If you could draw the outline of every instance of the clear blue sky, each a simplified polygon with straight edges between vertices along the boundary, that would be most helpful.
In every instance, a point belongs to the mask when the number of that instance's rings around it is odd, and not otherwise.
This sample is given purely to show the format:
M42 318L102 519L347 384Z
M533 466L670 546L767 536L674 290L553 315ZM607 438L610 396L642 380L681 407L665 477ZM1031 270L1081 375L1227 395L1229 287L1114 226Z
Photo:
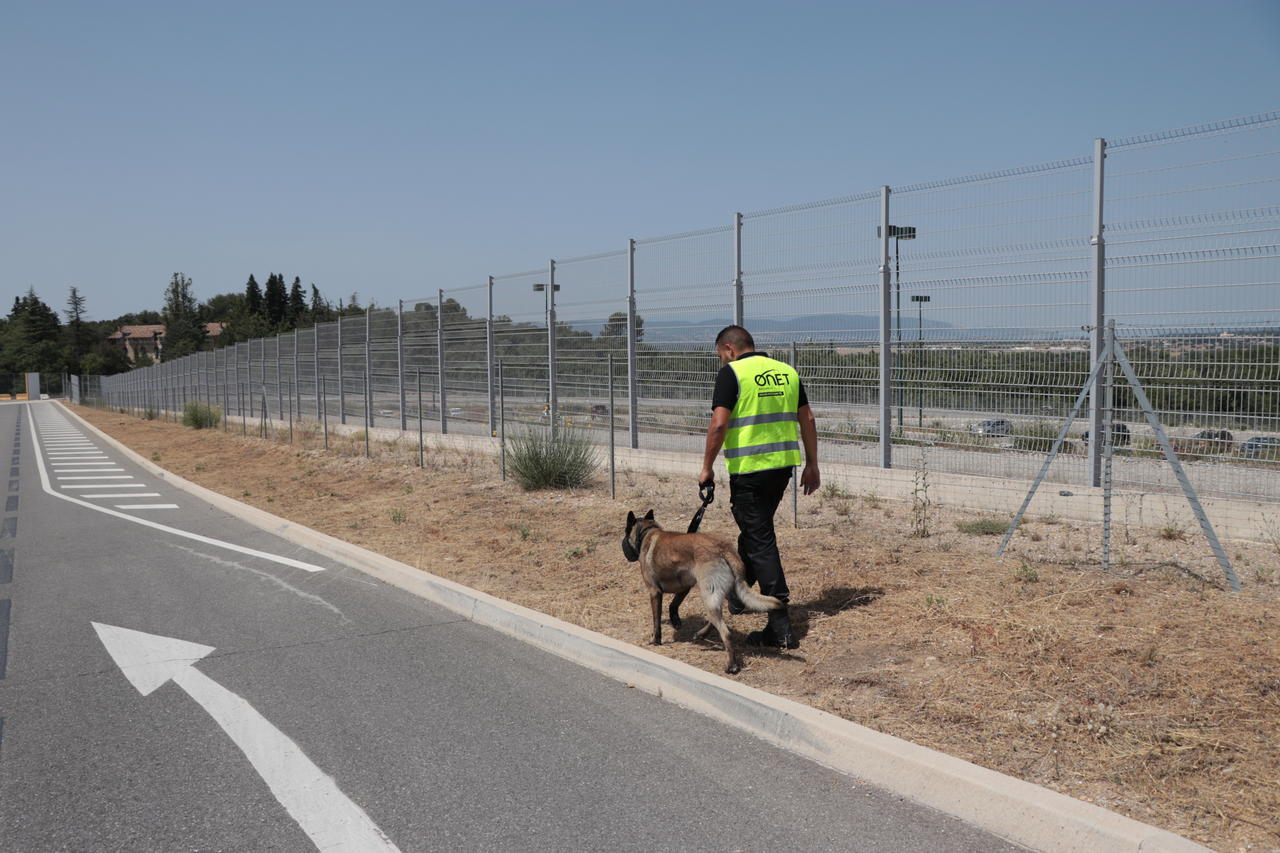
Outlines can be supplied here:
M52 306L63 309L69 285L78 285L95 320L160 305L164 286L175 270L193 277L198 298L241 289L249 273L298 275L335 299L354 292L383 304L546 264L546 260L625 247L625 240L727 223L735 212L1090 153L1094 136L1123 136L1270 110L1280 106L1280 2L1273 0L1110 2L669 2L621 3L40 2L8 0L0 29L0 266L6 300L32 286Z

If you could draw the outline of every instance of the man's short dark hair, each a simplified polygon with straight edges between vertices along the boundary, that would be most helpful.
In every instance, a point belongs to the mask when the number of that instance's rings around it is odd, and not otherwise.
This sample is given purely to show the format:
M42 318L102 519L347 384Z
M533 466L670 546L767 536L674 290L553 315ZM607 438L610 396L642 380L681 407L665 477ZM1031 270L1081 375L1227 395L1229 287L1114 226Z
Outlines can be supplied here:
M715 340L716 347L722 344L729 345L740 351L752 351L756 348L753 337L744 327L737 325L729 325L722 329L718 334Z

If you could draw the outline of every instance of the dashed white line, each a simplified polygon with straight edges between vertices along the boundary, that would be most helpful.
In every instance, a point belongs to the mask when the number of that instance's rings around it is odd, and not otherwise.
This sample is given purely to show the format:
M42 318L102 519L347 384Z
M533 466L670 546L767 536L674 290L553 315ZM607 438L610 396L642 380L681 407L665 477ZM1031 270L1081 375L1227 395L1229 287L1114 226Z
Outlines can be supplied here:
M114 506L119 509L176 509L180 507L176 504L118 504Z
M93 484L68 484L59 486L64 490L75 489L94 489L117 488L149 488L145 484L137 483L126 484L104 483L97 483Z
M132 475L110 475L90 476L79 475L75 476L58 476L57 480L100 480L104 479L108 480L133 479Z
M152 497L160 497L162 493L143 492L145 493L128 492L130 493L112 493L90 494L82 494L78 497L89 499L96 498L104 498L119 499L125 497L131 498Z
M109 467L107 468L73 468L59 469L56 473L61 474L88 473L123 472L124 469L117 467Z

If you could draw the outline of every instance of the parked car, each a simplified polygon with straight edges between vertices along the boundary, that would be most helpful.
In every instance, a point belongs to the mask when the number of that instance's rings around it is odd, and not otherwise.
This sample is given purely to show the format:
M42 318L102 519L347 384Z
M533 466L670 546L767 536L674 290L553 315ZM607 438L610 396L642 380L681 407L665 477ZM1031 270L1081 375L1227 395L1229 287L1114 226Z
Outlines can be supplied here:
M1198 455L1228 454L1234 447L1235 442L1233 434L1229 431L1224 429L1207 429L1199 432L1189 439L1174 439L1173 444L1175 449L1179 454Z
M1240 444L1239 455L1245 458L1254 459L1280 460L1280 438L1271 436L1255 436Z
M596 415L609 415L609 407L603 404L595 404L591 406L591 414Z
M970 426L970 431L975 434L989 436L1008 436L1012 434L1013 428L1012 424L1008 419L1000 418L994 418L985 420Z
M1131 439L1131 434L1129 428L1124 423L1114 423L1112 426L1112 445L1115 447L1120 447L1129 446ZM1087 445L1089 441L1090 434L1087 430L1081 435L1081 440Z

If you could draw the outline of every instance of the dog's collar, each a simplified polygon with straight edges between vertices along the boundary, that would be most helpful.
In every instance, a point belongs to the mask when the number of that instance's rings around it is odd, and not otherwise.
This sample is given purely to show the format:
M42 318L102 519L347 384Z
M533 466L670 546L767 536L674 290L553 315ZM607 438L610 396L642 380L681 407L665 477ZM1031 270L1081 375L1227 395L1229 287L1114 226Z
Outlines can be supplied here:
M657 524L652 524L648 527L642 528L637 535L635 547L631 545L629 535L625 536L622 544L625 558L630 562L637 562L643 549L643 542L648 533L656 528Z

